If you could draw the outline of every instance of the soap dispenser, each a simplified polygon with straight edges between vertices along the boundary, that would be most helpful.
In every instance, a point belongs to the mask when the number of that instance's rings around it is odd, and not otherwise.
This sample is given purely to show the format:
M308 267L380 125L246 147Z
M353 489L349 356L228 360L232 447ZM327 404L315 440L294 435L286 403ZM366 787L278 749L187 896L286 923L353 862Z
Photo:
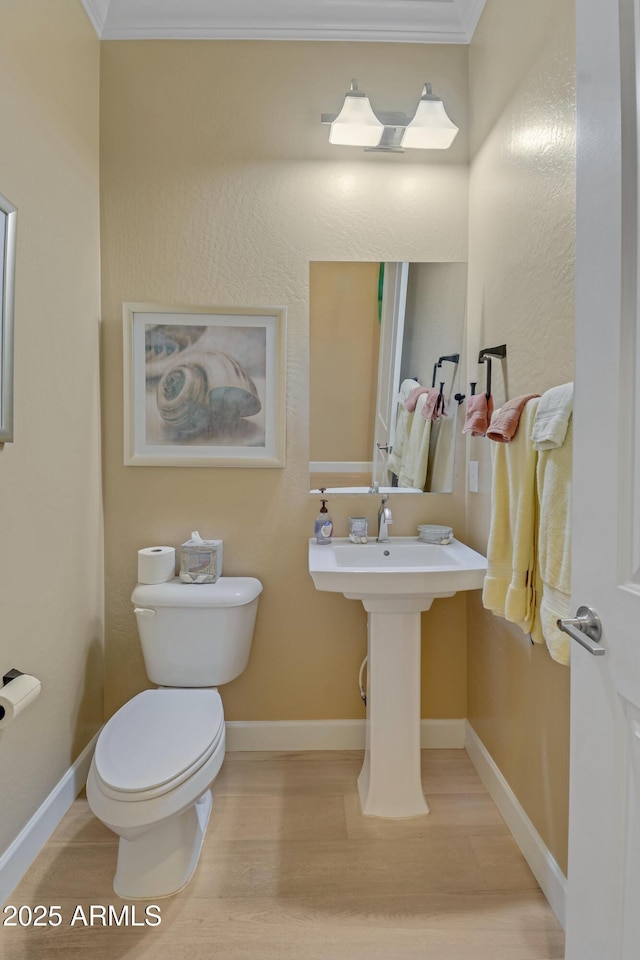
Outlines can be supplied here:
M316 518L314 528L314 532L317 544L330 544L333 530L333 524L326 505L327 499L322 499L320 512Z

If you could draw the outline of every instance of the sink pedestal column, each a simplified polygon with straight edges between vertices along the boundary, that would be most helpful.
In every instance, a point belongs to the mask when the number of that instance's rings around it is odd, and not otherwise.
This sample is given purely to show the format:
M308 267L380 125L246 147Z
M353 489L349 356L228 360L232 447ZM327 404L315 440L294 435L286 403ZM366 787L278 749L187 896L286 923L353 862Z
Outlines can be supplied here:
M487 559L456 539L445 545L424 543L413 537L392 537L387 540L362 546L341 538L321 547L312 538L309 543L309 571L317 589L342 593L347 599L360 600L368 614L368 684L365 761L358 782L362 810L367 815L391 818L414 817L429 813L422 790L420 762L421 717L420 678L421 642L420 613L429 609L434 599L454 596L457 591L479 589L484 583Z
M421 713L421 624L420 611L430 609L433 597L389 597L377 598L360 597L368 613L367 707L365 759L358 783L362 812L367 815L392 818L418 817L429 812L422 789L420 755Z

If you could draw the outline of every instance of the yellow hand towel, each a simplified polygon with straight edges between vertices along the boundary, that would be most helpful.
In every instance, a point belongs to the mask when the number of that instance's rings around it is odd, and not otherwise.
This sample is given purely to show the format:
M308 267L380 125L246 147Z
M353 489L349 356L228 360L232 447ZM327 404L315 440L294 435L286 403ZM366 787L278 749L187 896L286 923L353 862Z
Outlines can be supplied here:
M399 476L401 470L411 426L415 413L406 410L404 402L408 397L412 390L416 388L416 381L412 379L407 379L402 382L397 399L398 407L393 448L387 459L387 470Z
M441 419L432 424L426 490L434 492L451 492L454 474L454 459L457 434L457 427L458 404L454 403L449 416Z
M569 418L564 442L559 447L542 450L538 453L537 482L540 516L538 550L540 578L542 582L541 598L532 634L533 639L539 642L546 641L549 652L553 659L562 664L568 664L570 657L570 639L556 627L557 618L570 617L571 563L571 500L572 478L572 420Z
M427 394L421 394L418 398L412 423L405 447L403 461L399 476L398 486L424 490L427 472L431 423L422 416L422 409L427 399Z
M496 614L516 624L526 633L530 633L534 622L536 602L536 535L537 513L536 478L537 453L531 444L531 431L539 400L535 398L528 401L523 409L518 430L509 444L492 444L492 485L491 522L487 555L488 564L483 590L483 605Z

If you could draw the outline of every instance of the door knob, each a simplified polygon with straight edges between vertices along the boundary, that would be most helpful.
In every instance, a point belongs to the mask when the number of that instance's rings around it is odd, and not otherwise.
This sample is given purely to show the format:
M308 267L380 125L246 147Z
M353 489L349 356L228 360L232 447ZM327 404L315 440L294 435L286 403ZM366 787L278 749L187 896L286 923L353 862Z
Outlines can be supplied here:
M595 656L604 656L606 651L600 644L602 635L602 627L600 619L593 609L586 606L582 606L577 609L576 618L557 619L557 627L564 632Z
M388 444L386 444L376 443L377 448L381 451L388 452L386 453L391 453L392 451L392 446Z

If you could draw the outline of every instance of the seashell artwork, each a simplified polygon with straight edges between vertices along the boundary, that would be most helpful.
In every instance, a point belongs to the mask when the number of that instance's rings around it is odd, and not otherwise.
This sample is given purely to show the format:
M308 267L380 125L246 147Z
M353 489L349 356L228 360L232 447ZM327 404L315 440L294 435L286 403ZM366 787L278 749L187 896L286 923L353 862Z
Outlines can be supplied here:
M124 302L123 306L124 464L128 466L225 467L284 467L286 458L286 307L236 307L180 306L146 302Z
M258 444L264 443L264 427L246 420L261 413L263 406L256 383L247 368L255 370L256 379L264 380L266 361L266 335L262 327L243 327L168 325L147 325L145 332L145 369L147 396L147 436L152 442L159 443Z
M145 342L145 370L147 381L162 375L167 367L174 362L176 357L179 353L193 344L201 337L206 328L193 326L179 326L149 326L146 331Z
M183 432L197 432L217 420L224 422L235 418L251 416L259 412L261 405L255 385L242 366L232 357L225 353L213 350L192 352L185 350L169 365L158 382L157 399L159 413L165 421Z

